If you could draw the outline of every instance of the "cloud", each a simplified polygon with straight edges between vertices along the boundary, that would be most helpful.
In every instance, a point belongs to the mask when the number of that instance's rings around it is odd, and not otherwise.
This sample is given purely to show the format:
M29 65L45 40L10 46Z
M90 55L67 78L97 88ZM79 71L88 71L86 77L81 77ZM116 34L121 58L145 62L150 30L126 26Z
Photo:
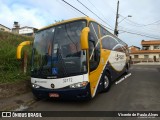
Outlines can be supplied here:
M39 28L43 27L47 25L52 24L57 20L64 20L76 17L80 17L85 15L83 15L72 8L60 0L47 0L43 1L37 0L28 0L24 1L20 0L0 0L0 23L3 24L8 27L12 28L13 24L14 21L18 21L20 23L21 27L24 26L29 26ZM126 18L129 20L134 21L139 24L146 24L151 23L157 20L160 20L159 7L160 1L158 0L120 0L120 6L119 13L125 17L128 15L132 15L132 18ZM79 0L111 26L114 30L116 12L117 0L86 0ZM150 35L151 36L160 38L159 32L157 31L160 31L160 26L159 28L160 22L156 25L152 25L143 27L139 27L140 25L124 20L124 21L120 23L118 28L119 30L123 30L130 31L138 33ZM126 33L121 33L120 31L119 37L123 40L130 45L135 45L140 46L140 43L142 39L153 39L155 38L141 37L143 36L134 35ZM92 18L105 25L109 27L108 25L103 22L98 18L90 12L75 0L65 0ZM119 20L119 21L123 19L120 15Z
M0 16L1 24L3 24L11 28L12 28L13 24L14 21L18 21L19 22L21 26L30 26L39 28L40 27L45 25L46 23L45 18L44 20L44 16L42 16L39 12L39 10L35 8L31 8L27 6L24 4L18 3L14 3L9 6L5 4L1 1Z

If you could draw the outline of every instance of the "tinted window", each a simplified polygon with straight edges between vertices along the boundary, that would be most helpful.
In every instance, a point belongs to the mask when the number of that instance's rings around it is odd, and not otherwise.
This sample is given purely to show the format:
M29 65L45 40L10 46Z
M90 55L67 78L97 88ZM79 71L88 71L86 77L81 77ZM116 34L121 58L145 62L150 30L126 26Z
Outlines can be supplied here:
M111 50L117 45L117 41L113 38L110 36L106 36L106 37L102 39L102 48L105 49Z
M89 49L90 63L90 71L91 71L95 70L98 66L100 59L100 44L98 40L99 39L99 35L98 24L93 22L92 21L89 25L90 30L89 37Z
M111 35L110 34L107 30L102 27L100 27L101 37L103 37L107 35Z
M32 76L37 77L41 77L39 78L50 76L55 76L58 78L81 74L87 72L86 52L83 50L81 50L80 43L80 35L83 28L86 27L86 21L73 21L75 22L70 22L46 29L40 31L36 34L34 42L32 58Z
M127 45L127 44L123 42L123 41L118 38L117 38L114 36L104 28L102 27L100 27L101 38L102 37L103 38L102 41L102 48L105 49L117 51L121 52L125 52L125 48Z

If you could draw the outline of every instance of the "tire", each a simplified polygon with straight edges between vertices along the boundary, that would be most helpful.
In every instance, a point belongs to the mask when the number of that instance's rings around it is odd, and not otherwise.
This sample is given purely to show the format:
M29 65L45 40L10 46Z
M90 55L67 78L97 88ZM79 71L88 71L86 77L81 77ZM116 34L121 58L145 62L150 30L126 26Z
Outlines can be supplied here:
M110 76L109 73L105 73L103 76L103 88L102 92L108 92L110 88L111 84Z
M42 99L38 96L34 95L34 100L36 101L40 101Z
M128 74L129 70L128 64L127 66L126 64L125 70L125 74Z

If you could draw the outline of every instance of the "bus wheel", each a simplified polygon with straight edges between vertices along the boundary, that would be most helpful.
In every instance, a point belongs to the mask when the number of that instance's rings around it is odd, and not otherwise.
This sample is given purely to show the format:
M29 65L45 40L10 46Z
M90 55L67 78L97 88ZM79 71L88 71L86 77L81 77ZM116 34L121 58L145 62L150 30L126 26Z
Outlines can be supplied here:
M129 70L127 69L129 68L128 65L126 65L125 70L125 74L128 74Z
M104 74L103 77L103 92L107 92L110 88L111 84L111 82L109 78L109 74Z
M41 98L35 95L34 96L34 100L37 101L41 100Z

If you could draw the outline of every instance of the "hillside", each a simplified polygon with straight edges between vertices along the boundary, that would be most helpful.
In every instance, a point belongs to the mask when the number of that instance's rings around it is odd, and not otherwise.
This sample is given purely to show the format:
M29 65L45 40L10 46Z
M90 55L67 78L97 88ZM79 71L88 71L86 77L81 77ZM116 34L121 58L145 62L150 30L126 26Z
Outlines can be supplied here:
M28 72L25 76L22 72L22 61L18 61L16 58L16 51L17 47L20 43L24 41L29 40L33 41L33 38L31 37L23 36L10 33L6 32L4 32L0 31L0 83L9 83L26 79L28 79L28 77L29 73ZM31 47L28 46L23 49L26 49L30 57L31 50Z

